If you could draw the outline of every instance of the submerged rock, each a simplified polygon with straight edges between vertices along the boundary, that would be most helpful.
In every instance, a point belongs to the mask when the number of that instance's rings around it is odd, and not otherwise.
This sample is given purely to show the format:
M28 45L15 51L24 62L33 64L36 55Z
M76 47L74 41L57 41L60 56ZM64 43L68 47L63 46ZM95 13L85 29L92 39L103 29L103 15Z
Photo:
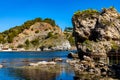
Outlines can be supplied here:
M48 62L46 61L39 61L41 62L34 63L30 63L29 66L34 66L47 65L55 65L57 63L53 61Z
M3 66L4 65L0 64L0 68L3 68Z
M57 62L62 62L64 60L61 58L53 58L52 61Z

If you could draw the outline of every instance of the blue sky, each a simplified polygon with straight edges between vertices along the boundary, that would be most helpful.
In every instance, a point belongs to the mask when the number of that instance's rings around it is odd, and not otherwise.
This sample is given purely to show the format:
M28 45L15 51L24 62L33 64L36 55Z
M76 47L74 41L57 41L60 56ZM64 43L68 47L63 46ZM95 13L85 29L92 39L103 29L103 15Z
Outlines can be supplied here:
M96 9L100 11L103 8L109 8L110 6L114 6L120 13L120 0L1 0L0 3L0 32L1 32L17 25L20 25L24 23L25 21L33 19L37 17L46 18L50 18L54 19L59 26L63 29L68 26L72 26L71 19L73 15L74 12L78 10L83 10L91 8Z

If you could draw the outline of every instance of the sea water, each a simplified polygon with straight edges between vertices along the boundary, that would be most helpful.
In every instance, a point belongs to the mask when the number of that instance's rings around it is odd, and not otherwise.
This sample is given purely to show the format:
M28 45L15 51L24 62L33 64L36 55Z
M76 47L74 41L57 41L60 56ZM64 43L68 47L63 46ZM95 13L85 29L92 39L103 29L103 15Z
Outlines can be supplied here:
M3 64L4 66L4 68L1 68L0 71L0 80L35 80L33 79L40 80L74 80L74 75L75 75L73 70L70 67L65 61L67 58L67 56L70 51L51 51L49 52L0 52L0 64ZM48 61L52 59L52 58L56 58L57 57L62 58L63 60L63 62L59 64L63 66L60 72L61 73L52 73L46 72L43 70L42 72L38 70L23 70L15 67L27 66L30 62Z

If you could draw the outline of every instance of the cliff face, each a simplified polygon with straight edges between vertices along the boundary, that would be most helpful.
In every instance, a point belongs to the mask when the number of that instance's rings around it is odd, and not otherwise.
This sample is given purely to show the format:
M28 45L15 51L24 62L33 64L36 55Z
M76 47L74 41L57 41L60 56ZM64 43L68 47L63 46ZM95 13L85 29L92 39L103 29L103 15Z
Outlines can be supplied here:
M83 55L101 55L106 56L109 51L113 50L117 50L119 49L120 31L120 15L114 8L110 8L108 9L104 9L100 12L98 12L94 10L86 10L81 12L79 11L75 13L72 19L73 24L74 28L73 30L76 44L76 46L78 50L80 59L83 59Z

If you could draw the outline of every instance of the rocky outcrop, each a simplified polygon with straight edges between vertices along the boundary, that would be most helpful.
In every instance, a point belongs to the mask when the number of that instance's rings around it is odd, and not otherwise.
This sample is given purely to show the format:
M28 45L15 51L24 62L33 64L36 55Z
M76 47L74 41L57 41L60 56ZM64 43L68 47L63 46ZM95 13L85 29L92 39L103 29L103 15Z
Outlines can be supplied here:
M72 19L73 25L74 27L73 32L75 39L76 45L79 55L80 59L83 59L83 55L94 55L107 56L107 53L112 50L116 50L119 49L120 31L120 15L116 10L116 9L112 7L108 9L104 9L100 12L99 12L95 10L89 10L81 11L81 12L79 11L75 13Z

